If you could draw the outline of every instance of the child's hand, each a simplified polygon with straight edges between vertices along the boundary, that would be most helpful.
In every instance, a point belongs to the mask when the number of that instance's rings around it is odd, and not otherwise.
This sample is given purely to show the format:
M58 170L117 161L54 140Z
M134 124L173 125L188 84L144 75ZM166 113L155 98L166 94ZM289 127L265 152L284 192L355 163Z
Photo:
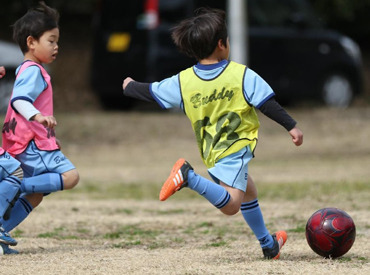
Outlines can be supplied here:
M130 82L135 80L131 79L133 78L127 77L128 78L124 79L122 87L124 91L125 89Z
M53 129L57 124L56 119L52 116L43 116L43 115L39 113L40 114L36 114L32 119L34 121L36 121L41 124L48 128L49 128Z
M303 142L303 135L302 131L299 128L295 127L293 129L289 131L290 136L291 135L293 143L297 146L300 146Z
M0 79L4 77L2 76L5 76L6 72L5 68L2 66L0 66Z

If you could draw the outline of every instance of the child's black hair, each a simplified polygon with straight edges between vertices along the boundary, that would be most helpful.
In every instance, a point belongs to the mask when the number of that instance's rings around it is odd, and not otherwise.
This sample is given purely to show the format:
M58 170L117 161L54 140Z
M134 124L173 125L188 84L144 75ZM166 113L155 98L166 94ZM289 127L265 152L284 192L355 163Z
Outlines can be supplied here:
M200 60L209 57L214 51L217 46L219 40L221 39L223 45L227 46L227 41L228 35L226 23L226 16L224 10L205 8L200 8L195 11L195 16L191 18L181 21L177 26L172 29L172 38L175 44L179 49L182 52L189 56Z
M27 44L27 37L30 36L37 40L42 36L45 31L51 30L55 28L59 28L58 24L59 20L59 15L58 11L48 6L43 2L39 2L39 6L35 8L29 9L26 14L15 22L13 26L13 37L14 41L18 44L22 52L25 53L29 51Z

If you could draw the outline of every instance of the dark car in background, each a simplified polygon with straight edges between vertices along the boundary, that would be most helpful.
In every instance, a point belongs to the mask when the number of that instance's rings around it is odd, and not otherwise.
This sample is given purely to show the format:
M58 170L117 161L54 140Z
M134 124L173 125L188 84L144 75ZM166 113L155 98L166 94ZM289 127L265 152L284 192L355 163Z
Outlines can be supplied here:
M284 104L310 100L323 103L330 106L347 107L355 96L363 93L363 78L360 49L353 40L337 32L323 28L315 16L308 2L304 0L248 0L247 10L248 26L246 35L248 35L248 66L262 76L273 88L279 101ZM170 29L182 19L192 16L195 9L202 6L226 9L227 2L223 0L158 0L158 6L153 7L157 0L139 0L135 1L101 0L94 17L94 42L92 62L91 82L95 91L106 107L130 108L136 101L122 96L121 87L123 79L128 76L143 82L150 82L169 77L190 66L195 65L195 61L178 52L171 40Z

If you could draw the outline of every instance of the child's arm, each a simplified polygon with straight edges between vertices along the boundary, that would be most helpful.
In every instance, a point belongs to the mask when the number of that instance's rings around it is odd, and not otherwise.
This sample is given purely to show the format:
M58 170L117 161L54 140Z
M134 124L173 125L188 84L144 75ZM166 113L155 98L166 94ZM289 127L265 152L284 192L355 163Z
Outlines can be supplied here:
M36 121L46 127L50 128L54 128L57 124L56 119L52 116L43 116L29 101L18 99L19 100L15 100L12 104L13 108L25 118L30 121Z
M123 83L122 87L124 91L124 95L135 98L141 100L151 102L155 102L155 100L152 96L149 88L150 84L148 83L138 82L129 77L127 77L123 82Z
M272 97L263 104L259 109L260 111L268 117L281 125L288 131L292 138L293 143L297 146L300 146L303 142L303 134L301 130L297 127L296 126L297 123L273 97Z
M130 77L128 77L124 79L122 86L123 90L125 90L127 86L130 82L135 81Z
M42 115L40 111L32 104L43 91L47 85L41 72L40 68L36 66L30 66L23 71L20 75L18 75L14 85L13 94L11 100L11 107L15 110L27 120L30 121L35 121L49 128L53 128L57 125L55 118L52 116L46 116Z

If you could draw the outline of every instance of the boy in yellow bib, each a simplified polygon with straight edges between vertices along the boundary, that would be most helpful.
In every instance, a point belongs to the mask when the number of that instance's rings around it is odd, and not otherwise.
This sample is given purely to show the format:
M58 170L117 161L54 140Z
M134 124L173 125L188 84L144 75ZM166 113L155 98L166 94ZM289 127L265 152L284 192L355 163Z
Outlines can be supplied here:
M287 239L286 231L278 231L271 235L265 225L262 213L258 203L256 186L248 173L248 163L253 157L253 153L257 144L259 123L255 108L283 126L291 135L293 143L297 146L301 145L303 141L303 133L296 127L296 123L274 99L274 93L270 86L258 75L253 71L245 66L228 60L230 48L224 12L220 10L200 9L193 18L186 19L173 29L172 39L181 51L198 60L198 64L160 82L148 83L137 82L128 77L122 82L125 95L148 101L155 101L163 108L181 108L190 119L196 138L201 156L214 182L196 174L190 164L185 159L179 159L174 166L160 193L160 200L163 201L182 188L187 187L199 193L222 212L227 215L234 215L240 210L245 220L259 240L265 259L279 259L280 251Z

